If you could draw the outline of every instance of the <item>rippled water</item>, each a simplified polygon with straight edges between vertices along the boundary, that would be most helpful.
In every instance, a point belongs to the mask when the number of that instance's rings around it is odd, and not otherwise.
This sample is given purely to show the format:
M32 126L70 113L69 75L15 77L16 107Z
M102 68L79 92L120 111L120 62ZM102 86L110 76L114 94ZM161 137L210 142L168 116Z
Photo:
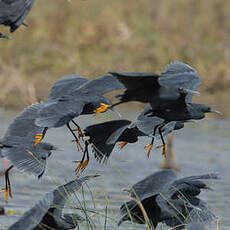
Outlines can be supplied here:
M201 197L208 202L211 208L221 220L221 225L224 230L230 228L230 212L229 214L230 200L230 121L222 120L207 120L194 124L189 124L175 135L174 148L174 152L181 170L180 176L184 176L195 175L203 173L218 172L222 179L208 183L215 190L202 193ZM99 217L94 215L94 221L97 225L97 229L103 229L104 223L105 206L107 205L108 214L113 220L108 221L105 229L116 229L116 223L119 219L119 207L125 199L126 195L122 190L131 184L135 183L151 173L159 169L162 158L160 150L154 149L149 160L142 147L148 142L148 138L143 138L139 143L127 145L124 149L120 150L116 149L112 154L109 162L105 165L100 165L91 157L90 164L84 174L100 173L102 176L88 183L90 189L94 195L94 199L93 203L89 192L86 185L84 187L86 203L89 209L94 209L102 213ZM46 193L54 189L56 185L66 182L74 178L74 171L75 165L71 162L81 158L81 154L75 151L75 146L71 141L72 137L66 128L50 129L47 134L46 140L56 145L63 150L54 152L51 156L48 162L48 170L39 182L35 177L23 174L14 169L12 170L11 179L13 186L13 199L9 199L8 204L2 203L8 213L6 216L0 216L0 229L4 230L19 218L23 212L27 210L31 207ZM0 131L1 137L6 130L9 123L13 118L0 116ZM102 121L101 117L93 118L86 117L80 120L82 128L96 119ZM125 223L118 229L146 229L142 226ZM4 178L0 177L0 185L4 187ZM73 195L73 201L77 206L77 202ZM159 229L169 229L164 226ZM87 229L86 225L80 229ZM82 192L76 192L77 195ZM2 160L0 166L2 167Z

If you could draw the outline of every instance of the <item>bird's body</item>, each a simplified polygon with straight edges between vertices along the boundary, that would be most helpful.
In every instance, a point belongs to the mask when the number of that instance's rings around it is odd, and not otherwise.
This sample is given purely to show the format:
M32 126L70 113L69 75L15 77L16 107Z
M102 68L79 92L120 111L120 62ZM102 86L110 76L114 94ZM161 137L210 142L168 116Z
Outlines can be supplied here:
M161 118L165 120L165 124L166 123L173 121L181 121L185 122L191 120L199 120L204 118L205 117L205 113L212 112L210 107L207 106L203 104L189 103L184 104L174 103L172 105L168 105L166 109L166 107L160 107L157 109L151 111L151 116L156 116Z
M176 100L172 102L168 102L160 105L158 107L154 108L152 106L148 106L146 112L145 110L145 115L156 117L158 117L162 119L162 121L159 125L155 126L153 134L153 138L151 142L148 146L148 150L147 154L149 155L150 151L151 151L154 140L154 136L155 136L157 130L159 131L163 145L162 144L163 150L162 154L165 155L166 153L166 147L164 139L162 133L164 126L171 122L187 122L191 120L199 120L204 118L205 117L205 113L214 112L218 114L222 114L220 112L212 109L206 105L204 104L200 104L192 103L190 102L191 98L189 94L185 91L182 89L179 90L180 94L180 97Z
M22 24L29 13L31 9L34 2L34 0L0 0L0 24L11 27L10 28L10 32L12 33ZM0 33L3 37L7 36L1 33Z
M166 70L161 75L145 73L132 73L112 72L109 73L115 76L126 88L125 92L121 95L118 95L121 101L114 105L120 104L125 102L134 101L145 102L150 103L153 109L154 109L163 104L168 104L179 99L180 95L179 89L183 88L185 90L191 94L192 91L198 88L201 82L197 71L188 65L184 63L180 62L174 62L167 66Z
M158 130L162 141L163 150L161 154L166 155L166 145L163 137L162 130L165 125L172 121L179 121L183 122L198 116L200 120L204 114L196 114L191 117L194 106L189 104L196 89L200 86L201 82L200 78L196 70L184 63L176 61L168 65L163 73L159 75L155 74L110 72L114 76L125 86L126 90L122 95L117 95L120 97L120 101L112 106L115 106L125 102L133 101L137 101L150 103L149 113L148 114L152 116L156 116L164 120L157 126L151 126L155 128L152 133L153 137L151 143L147 145L148 149L146 154L149 156L153 147L154 137ZM189 107L193 107L189 110L188 112Z
M109 157L116 143L116 142L123 141L125 138L125 133L124 135L125 129L127 133L129 129L128 126L129 126L131 122L127 120L115 120L113 121L103 122L103 123L91 125L85 128L84 130L84 134L89 137L89 143L92 144L93 149L95 158L100 162L102 162L106 161ZM127 142L130 141L134 142L137 141L137 134L139 133L133 133L135 134L131 137L134 138L131 140L127 140ZM112 135L113 135L112 141L113 142L109 143L107 141L111 136Z
M96 109L98 109L101 105L101 103L106 104L111 104L109 100L101 95L124 87L116 78L110 76L106 76L102 77L89 81L76 75L76 83L63 84L67 81L71 82L66 76L64 82L57 87L57 85L54 86L51 91L50 100L46 101L44 109L39 112L39 116L36 120L36 124L42 127L59 127L71 121L75 117L86 114L94 114ZM55 89L59 91L59 93L55 93ZM71 75L71 81L74 76L75 75ZM68 88L70 84L72 85L72 88ZM79 82L79 78L81 79Z
M154 127L162 123L164 121L158 117L149 117L143 114L138 115L137 121L133 122L126 120L114 120L93 125L86 127L84 131L86 136L90 136L89 141L92 145L95 155L96 159L100 162L108 159L113 149L117 142L122 142L119 147L122 147L128 143L134 143L138 141L138 138L143 136L152 137L152 132L153 134ZM178 130L184 126L183 122L171 122L163 128L162 132L164 137L174 130ZM159 133L156 133L155 138L160 138Z
M41 132L42 128L34 124L35 120L37 116L39 110L43 107L43 103L36 103L26 108L21 115L18 116L10 125L5 135L1 141L0 146L0 152L2 157L6 157L9 161L10 160L14 167L16 167L21 171L38 176L39 179L45 171L46 167L46 162L47 158L51 155L52 151L56 149L56 147L49 143L44 142L37 146L35 146L35 137L36 133ZM8 189L11 196L11 187L9 179L8 172L12 167L12 165L6 172L5 176L6 178L6 188L1 191L6 193L5 197L6 201L8 196Z
M2 147L2 156L4 156L12 162L14 166L23 171L37 175L39 177L41 177L45 170L46 164L46 160L51 154L52 150L56 149L52 144L46 143L41 143L41 145L35 146L35 138L36 133L43 131L41 127L35 125L35 120L38 114L38 111L43 107L43 103L36 103L26 108L21 115L18 116L9 127L1 143Z
M84 183L91 178L99 176L97 174L92 176L87 176L71 181L64 185L60 186L53 191L45 195L38 203L25 213L19 220L9 227L9 230L45 230L51 229L64 230L73 229L77 226L79 221L83 221L85 219L75 213L67 214L62 215L62 211L66 202L71 194L80 189L83 184Z
M115 77L111 76L105 76L89 81L80 76L76 75L72 75L63 78L56 82L51 90L50 99L44 103L44 108L39 111L39 115L35 122L39 126L45 128L43 129L62 127L60 126L66 125L74 137L77 144L78 149L81 149L84 153L79 165L76 169L76 172L81 169L84 170L88 164L89 160L89 156L88 151L84 151L80 143L79 138L84 136L82 132L80 127L73 119L81 115L92 114L98 113L106 111L111 104L110 100L104 97L103 94L119 89L123 88L123 86ZM76 136L73 130L70 126L71 121L77 128L79 133L79 137ZM86 155L87 159L84 161ZM39 141L43 140L41 138Z
M84 94L80 92L75 96L63 96L62 98L47 100L49 101L44 102L44 108L40 111L39 116L36 120L36 124L41 127L53 128L57 128L67 124L75 118L81 115L94 114L96 109L98 109L101 105L101 103L107 104L111 104L111 102L107 99L102 96L98 95L94 95ZM92 97L89 101L88 96Z
M202 217L206 222L213 220L215 217L208 208L205 202L197 197L200 193L202 189L210 189L203 181L209 179L216 179L218 178L216 174L208 174L204 175L187 177L179 179L177 179L176 173L171 170L162 170L151 175L134 185L130 190L131 200L121 206L122 217L119 223L119 225L124 221L130 220L130 215L134 222L144 224L145 222L142 211L135 200L140 200L152 225L156 227L159 222L162 222L171 227L174 227L182 224L180 229L184 228L184 223L195 221L195 217L191 218L191 215L197 212L196 218Z

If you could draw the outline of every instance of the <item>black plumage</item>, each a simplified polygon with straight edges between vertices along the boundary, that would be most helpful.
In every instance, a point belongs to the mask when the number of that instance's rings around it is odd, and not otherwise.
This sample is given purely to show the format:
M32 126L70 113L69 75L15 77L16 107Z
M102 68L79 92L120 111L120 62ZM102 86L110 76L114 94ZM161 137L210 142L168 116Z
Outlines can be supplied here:
M151 142L148 146L149 146L148 152L150 152L154 141L154 137L156 133L157 129L161 137L163 150L162 154L165 155L166 153L165 142L163 138L162 131L163 130L165 125L169 123L174 121L178 122L187 122L191 120L199 120L204 118L206 113L208 113L213 112L218 114L221 115L222 113L216 110L214 110L208 106L204 104L190 103L191 98L187 92L183 89L179 89L180 95L180 97L176 100L169 103L164 103L155 108L152 108L152 106L148 106L144 113L145 115L154 117L156 116L162 119L162 122L158 124L158 125L154 127L153 136L153 138ZM189 99L186 98L188 97Z
M112 75L117 77L119 81L125 85L126 90L120 97L120 101L112 106L114 106L124 102L133 101L147 102L151 104L145 114L146 115L162 118L162 122L156 126L152 126L153 130L152 135L153 137L151 143L147 145L148 149L147 154L149 155L151 151L156 133L158 131L161 137L163 150L161 154L166 155L166 145L163 136L162 131L165 125L173 121L179 121L184 122L193 119L200 119L204 118L206 112L214 112L210 108L205 105L191 103L193 93L200 85L201 81L197 71L185 63L179 62L174 62L167 66L166 70L161 75L137 73L125 73L111 72Z
M11 27L10 28L10 32L13 33L20 25L24 24L24 21L31 9L34 2L34 0L0 0L0 24ZM3 38L9 38L7 35L0 33L0 37Z
M118 224L119 225L124 221L131 220L137 223L145 224L145 222L143 214L135 199L140 200L152 225L156 227L158 223L162 222L171 227L182 225L179 229L185 228L183 224L193 222L201 217L208 222L215 219L215 215L211 212L206 203L196 196L200 195L201 190L205 190L210 189L203 180L214 179L218 179L217 174L208 174L196 176L193 176L177 179L176 173L171 170L162 170L152 174L136 184L130 189L131 200L125 203L121 207L121 211L122 217Z
M49 143L44 142L37 146L35 146L35 136L38 132L42 132L43 128L35 125L35 120L38 114L38 111L43 107L43 103L37 103L27 107L10 125L6 133L1 141L0 152L1 156L5 157L11 161L13 165L21 171L38 176L39 179L45 171L47 158L50 156L53 150L57 150L55 146ZM8 174L6 174L6 194L9 186L10 188L10 183L8 178Z
M89 136L89 143L91 143L94 151L94 155L96 159L100 162L102 161L106 161L109 157L116 143L121 142L120 147L122 148L128 143L134 143L138 141L138 138L144 136L151 137L155 126L156 126L163 122L162 118L154 117L149 117L143 114L138 116L137 121L133 122L126 120L114 120L97 124L91 125L85 128L84 132L86 136ZM172 122L167 124L162 131L164 137L174 130L180 129L184 127L184 122ZM159 133L155 133L155 138L160 138Z
M159 75L155 74L143 73L131 73L113 72L109 72L114 76L127 88L124 93L117 96L120 98L120 102L114 104L114 106L125 102L134 101L147 102L151 104L152 108L155 108L162 104L167 103L167 104L180 98L180 94L179 89L183 89L191 94L194 90L198 88L201 82L200 78L196 70L184 63L180 62L174 62L168 65L164 73Z
M9 227L9 230L48 230L52 229L63 230L73 229L77 227L79 222L84 221L84 218L75 213L66 214L62 215L62 211L64 208L66 202L71 194L80 189L85 182L91 178L97 177L99 175L94 175L90 176L86 176L76 179L58 187L53 191L48 193L34 206L29 210L17 221L13 225Z
M39 111L39 115L35 122L38 126L42 127L47 130L49 128L55 127L56 128L61 126L66 125L71 132L75 139L79 148L84 152L82 159L79 166L76 170L84 170L88 163L89 159L88 152L84 151L81 145L80 146L79 138L80 137L84 137L79 125L72 119L81 115L92 114L103 112L107 110L111 104L110 100L102 95L115 90L123 88L123 86L115 77L111 76L104 76L90 81L77 75L72 75L63 78L56 82L53 87L50 94L50 99L42 104L45 106ZM75 134L73 130L70 126L71 121L77 128L79 132L79 136L78 138ZM87 159L84 161L86 155ZM42 140L42 137L38 142Z
M42 132L43 128L38 126L34 123L40 109L44 107L42 103L37 103L27 107L10 125L6 133L1 142L2 145L1 150L1 154L11 161L15 167L22 171L34 174L41 177L45 170L46 163L46 159L51 155L52 150L57 149L52 144L44 142L37 146L35 146L35 136L38 132Z
M39 116L36 120L36 124L42 127L59 127L65 125L71 121L75 117L86 114L94 114L97 109L101 106L101 103L107 104L111 104L109 100L101 95L124 87L113 77L107 76L102 77L89 81L77 75L72 75L60 80L55 84L51 91L50 98L48 101L44 102L44 108L39 112Z

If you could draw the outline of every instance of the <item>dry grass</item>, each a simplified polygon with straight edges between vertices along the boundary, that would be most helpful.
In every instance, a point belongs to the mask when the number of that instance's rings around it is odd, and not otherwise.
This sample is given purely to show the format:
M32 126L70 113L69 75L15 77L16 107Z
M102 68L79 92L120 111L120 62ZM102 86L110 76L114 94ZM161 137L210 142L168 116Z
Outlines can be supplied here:
M30 28L20 28L13 35L14 41L0 41L0 82L1 86L0 97L0 104L4 106L23 106L33 101L46 98L50 87L56 80L65 75L76 73L92 78L104 74L109 70L161 72L167 64L173 60L184 61L198 69L203 80L202 91L203 95L199 100L203 102L209 102L216 107L225 111L229 115L230 102L227 97L227 93L230 86L230 45L229 41L230 23L230 4L228 0L221 1L217 0L204 1L194 0L177 0L173 1L169 0L158 1L147 0L143 1L123 0L73 0L69 3L65 0L40 0L35 2L33 9L26 21ZM1 31L7 32L6 28L0 27Z

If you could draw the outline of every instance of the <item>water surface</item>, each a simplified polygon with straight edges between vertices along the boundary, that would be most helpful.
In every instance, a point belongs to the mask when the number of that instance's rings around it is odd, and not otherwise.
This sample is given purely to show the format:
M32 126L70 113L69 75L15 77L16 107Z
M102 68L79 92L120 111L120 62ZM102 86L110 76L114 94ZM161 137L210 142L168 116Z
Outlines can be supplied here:
M222 229L228 229L230 226L230 215L229 211L230 203L230 131L230 121L222 120L206 120L198 123L186 125L184 129L177 132L174 141L174 152L176 156L177 162L181 169L179 176L187 176L213 172L218 172L222 180L209 182L209 185L215 190L205 192L200 195L204 200L208 202L211 208L221 220ZM161 151L155 148L149 159L148 159L142 147L150 141L148 138L143 138L137 143L128 145L120 151L117 147L106 165L102 165L97 162L91 157L90 164L84 174L101 173L101 177L91 181L88 184L94 196L93 203L89 190L84 185L85 197L88 209L94 209L101 213L100 217L93 215L94 221L97 225L97 229L103 229L105 208L107 204L108 210L108 215L114 220L109 220L106 224L106 229L116 229L116 223L119 219L119 208L127 195L121 190L127 187L159 169L162 160ZM38 181L37 178L21 173L15 169L12 170L11 179L13 186L13 199L9 199L8 205L1 201L7 212L14 211L4 216L0 216L0 230L4 230L18 219L22 214L36 203L47 192L53 190L55 186L66 182L74 178L74 169L76 166L72 161L81 159L81 153L77 152L74 143L71 142L72 136L65 127L55 129L50 129L45 140L54 144L63 150L53 152L48 162L48 169L45 173L42 179ZM14 116L10 115L0 116L0 134L3 135ZM80 123L82 127L96 121L103 121L103 117L86 117L81 119ZM145 229L144 226L125 223L118 229ZM0 177L0 185L4 187L4 178ZM78 205L76 198L73 195L73 204ZM159 226L159 229L169 229L165 226ZM84 225L79 229L87 229L88 227ZM76 195L81 199L80 192ZM135 113L130 116L135 118ZM1 161L0 166L3 167Z

